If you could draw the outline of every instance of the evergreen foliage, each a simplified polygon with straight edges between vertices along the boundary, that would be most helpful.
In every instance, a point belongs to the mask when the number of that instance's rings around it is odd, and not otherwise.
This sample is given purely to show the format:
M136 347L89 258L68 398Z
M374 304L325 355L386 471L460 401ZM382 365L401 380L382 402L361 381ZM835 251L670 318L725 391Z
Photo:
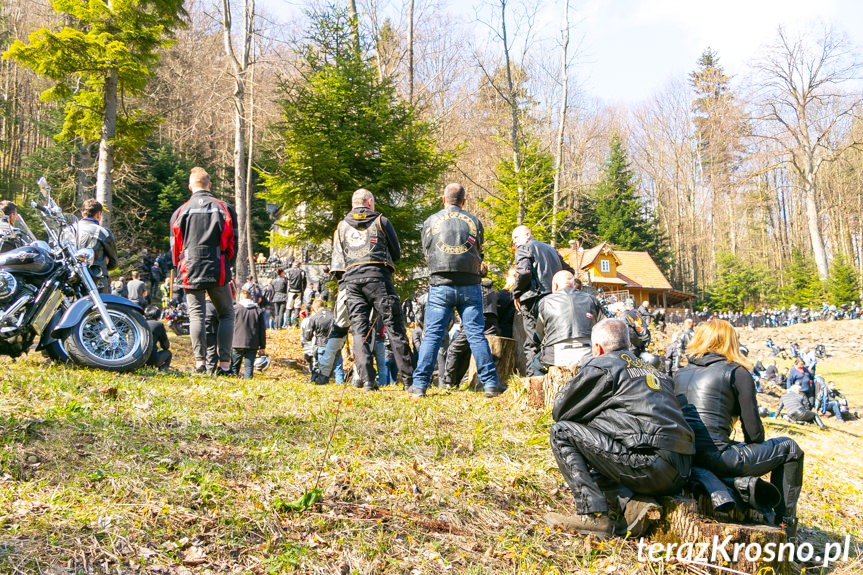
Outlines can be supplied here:
M601 241L606 241L617 249L636 251L647 251L663 272L668 272L671 256L666 244L666 238L659 226L657 218L636 194L637 181L633 171L630 167L625 146L617 134L612 136L609 155L602 167L602 178L595 190L593 195L595 203L592 214L588 212L584 217L584 221L596 225L594 230L584 229L588 237L593 234Z
M792 253L792 260L786 274L785 302L789 305L793 304L802 307L820 306L824 298L824 290L813 261L809 259L798 249L794 249Z
M551 226L551 195L553 188L553 159L552 155L540 149L538 142L529 140L520 147L522 152L520 171L516 174L512 158L508 158L499 163L496 168L497 176L495 192L479 202L486 210L488 216L485 228L485 260L490 268L489 276L499 280L503 279L507 268L511 265L513 256L511 237L512 230L518 225L519 198L519 186L522 185L525 201L525 217L523 224L530 228L535 238L544 242L550 242Z
M776 281L766 268L759 266L748 265L732 253L726 251L717 255L717 278L708 288L708 300L711 309L723 311L750 311L756 309L771 300L775 295Z
M282 120L273 128L280 139L270 144L273 161L262 173L267 199L281 205L284 211L279 225L287 234L287 242L294 245L324 242L331 238L338 223L349 209L352 193L359 188L367 188L374 194L376 208L392 221L403 245L403 262L399 267L405 270L420 266L424 260L419 242L421 222L439 207L439 177L453 161L452 153L438 150L434 141L432 125L419 119L415 108L399 100L393 78L379 78L373 62L353 42L348 15L343 11L333 10L325 13L312 13L308 36L300 48L301 65L297 78L283 80L279 86Z
M860 294L857 273L853 265L850 264L841 253L834 258L831 273L827 283L828 300L830 304L839 305L854 302L860 300Z
M56 139L70 141L77 136L88 142L99 140L103 121L106 77L113 73L117 73L117 94L143 95L159 56L159 50L169 45L172 30L181 25L186 14L182 0L114 0L110 1L54 0L53 5L55 12L66 15L67 26L56 32L43 27L30 34L27 42L15 41L3 55L3 59L10 59L55 82L41 94L42 100L62 102L65 106L65 120ZM129 156L141 147L158 121L125 101L117 120L117 136L116 141L118 157Z

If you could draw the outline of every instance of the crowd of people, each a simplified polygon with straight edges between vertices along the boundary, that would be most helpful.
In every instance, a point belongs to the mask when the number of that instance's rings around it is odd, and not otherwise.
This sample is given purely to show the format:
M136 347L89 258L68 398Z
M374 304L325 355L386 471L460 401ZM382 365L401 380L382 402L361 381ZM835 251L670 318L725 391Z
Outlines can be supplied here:
M555 397L550 443L560 470L573 495L577 514L568 516L552 513L545 518L551 525L587 533L643 533L649 526L657 496L675 493L694 481L719 498L742 499L793 538L796 533L796 507L803 479L803 452L792 438L765 438L756 393L761 382L783 382L775 361L753 365L742 352L734 326L722 318L687 318L666 352L665 366L647 352L650 322L660 320L649 308L609 310L582 286L574 271L554 248L536 239L525 225L511 231L515 265L508 271L504 289L495 290L483 258L484 228L479 218L465 210L466 192L462 184L449 184L441 194L442 209L425 220L420 234L429 275L427 293L401 302L391 278L402 255L396 228L375 206L373 193L361 188L352 194L351 209L334 230L331 265L312 281L299 261L273 263L259 256L273 273L259 284L250 276L234 295L231 290L237 231L235 209L211 195L209 174L195 167L189 177L190 198L171 217L171 251L151 259L145 249L130 279L108 283L108 272L118 265L113 235L100 224L102 208L95 200L86 201L77 233L78 246L94 248L101 287L142 305L157 344L148 364L164 369L171 364L170 342L152 300L172 296L171 269L176 270L176 294L187 308L195 373L252 377L256 364L266 355L268 330L299 328L304 356L313 384L348 380L341 353L352 332L353 385L371 392L397 381L410 398L425 398L434 378L443 387L458 386L472 355L485 398L493 399L506 391L506 382L499 380L488 336L512 337L520 318L526 374L538 375L552 366L566 366L576 374ZM807 350L785 377L788 393L782 396L779 409L796 421L814 420L827 411L842 419L848 404L831 382L819 381ZM768 503L750 498L752 482L769 473L773 489ZM732 429L739 418L744 441L732 440ZM408 338L408 322L416 325Z

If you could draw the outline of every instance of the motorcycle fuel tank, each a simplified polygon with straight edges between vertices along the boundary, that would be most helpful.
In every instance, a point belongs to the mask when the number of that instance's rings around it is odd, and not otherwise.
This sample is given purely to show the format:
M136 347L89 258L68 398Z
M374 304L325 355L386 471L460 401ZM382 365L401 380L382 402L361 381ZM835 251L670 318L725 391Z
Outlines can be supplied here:
M33 245L28 245L0 254L0 269L5 269L10 272L14 272L27 273L39 275L49 273L54 267L54 259L51 253L43 248Z

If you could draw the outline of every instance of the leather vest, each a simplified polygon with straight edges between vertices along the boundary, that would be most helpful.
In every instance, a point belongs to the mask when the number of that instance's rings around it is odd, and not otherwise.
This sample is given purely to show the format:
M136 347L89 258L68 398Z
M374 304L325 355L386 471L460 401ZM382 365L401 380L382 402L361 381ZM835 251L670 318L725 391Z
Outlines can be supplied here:
M592 328L602 317L600 304L593 295L571 288L564 288L543 298L539 304L538 325L541 321L543 331L542 346L546 347L561 342L578 339L590 341Z
M684 416L695 433L696 449L699 452L724 451L732 442L730 438L734 425L740 414L739 404L733 386L732 375L738 364L719 361L706 366L691 364L678 370L674 375L675 393L683 409Z
M516 262L526 257L531 259L533 272L530 288L518 298L523 302L529 299L542 296L551 293L553 276L562 269L561 258L558 252L550 246L535 239L531 239L525 244L516 248L515 257Z
M388 246L387 239L380 226L380 215L377 214L362 225L355 227L342 220L339 224L337 233L343 256L343 260L338 263L343 264L345 270L351 267L370 264L382 264L394 270L394 265Z
M481 247L483 239L483 228L478 218L456 206L448 206L447 208L429 217L423 225L423 244L430 274L445 273L459 273L475 275L479 281L482 259Z

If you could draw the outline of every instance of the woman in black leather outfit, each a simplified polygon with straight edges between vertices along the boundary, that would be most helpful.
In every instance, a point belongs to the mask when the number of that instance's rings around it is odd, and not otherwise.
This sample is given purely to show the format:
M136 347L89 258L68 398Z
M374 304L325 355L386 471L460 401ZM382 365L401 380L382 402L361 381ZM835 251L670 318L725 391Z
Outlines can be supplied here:
M771 472L770 480L779 490L782 498L774 508L777 524L784 526L787 537L796 537L796 507L802 485L804 452L793 439L782 437L765 440L763 427L759 416L754 382L749 372L752 364L740 353L738 336L730 323L719 319L712 319L698 326L687 348L688 365L674 374L675 391L687 421L694 431L696 452L692 465L708 469L721 477L761 476ZM741 421L744 442L740 442L730 439L737 419Z

